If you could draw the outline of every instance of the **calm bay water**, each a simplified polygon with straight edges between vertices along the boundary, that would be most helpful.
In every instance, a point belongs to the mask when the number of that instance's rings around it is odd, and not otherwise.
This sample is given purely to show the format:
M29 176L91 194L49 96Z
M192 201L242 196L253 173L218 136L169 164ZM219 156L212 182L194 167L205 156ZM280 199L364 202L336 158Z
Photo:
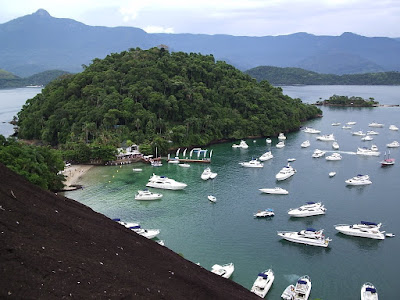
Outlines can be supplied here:
M381 169L379 162L388 143L400 139L400 133L388 130L388 125L394 124L400 127L399 108L378 107L374 108L323 108L324 117L304 124L321 130L323 135L333 133L338 141L343 159L337 162L328 162L324 158L316 159L311 157L315 148L332 151L331 142L316 141L316 136L299 131L287 135L286 148L276 149L277 138L273 138L272 146L268 147L264 139L248 140L249 150L233 149L230 143L212 145L213 157L210 168L219 175L214 180L204 181L199 178L206 165L193 163L189 169L166 163L161 167L155 168L142 164L106 167L93 167L81 180L82 190L65 193L67 197L74 199L111 218L120 218L126 221L139 221L144 228L161 228L159 238L165 240L165 246L209 270L213 264L235 263L235 271L231 279L249 289L259 272L271 267L275 273L275 281L268 295L268 299L279 299L283 289L303 274L310 275L312 282L311 298L334 299L360 299L360 286L368 280L377 287L381 299L397 299L396 289L400 251L400 220L398 216L400 187L400 149L392 149L391 154L397 161L397 165ZM334 94L354 96L373 97L382 104L400 104L400 87L364 86L292 86L283 88L284 93L311 103L321 98L325 99ZM134 201L134 194L144 187L153 172L170 177L188 184L184 191L155 190L165 194L161 201ZM333 226L341 223L354 224L362 220L382 223L384 231L396 233L397 237L380 241L346 236L336 232ZM328 249L296 244L281 240L275 233L279 230L300 230L307 227L324 228L326 236L333 239ZM322 201L327 209L326 215L290 220L286 210L302 205L307 201ZM331 126L332 122L343 122L356 121L353 130L369 130L367 124L374 121L386 124L384 128L376 129L379 133L372 142L365 142L339 126ZM273 152L274 158L266 162L263 169L242 168L238 163L261 155L269 149ZM298 172L291 178L282 182L275 182L275 174L286 164L287 158L297 158L292 164ZM346 187L345 180L360 173L370 175L373 185L362 187ZM382 153L381 157L361 157L354 154L358 146L376 144ZM258 189L279 186L289 190L288 196L261 194ZM253 213L264 208L274 208L276 216L269 219L254 219ZM307 138L312 143L309 148L303 149L299 146ZM213 192L217 198L217 203L213 204L206 197ZM329 171L336 171L337 175L331 179L328 175ZM143 168L143 172L135 173L131 168Z

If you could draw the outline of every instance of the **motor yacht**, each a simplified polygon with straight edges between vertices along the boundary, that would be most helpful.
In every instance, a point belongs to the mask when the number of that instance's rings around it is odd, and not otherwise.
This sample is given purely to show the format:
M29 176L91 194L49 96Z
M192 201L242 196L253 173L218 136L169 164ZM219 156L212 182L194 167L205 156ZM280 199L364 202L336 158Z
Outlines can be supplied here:
M261 161L265 161L273 158L272 152L270 151L269 151L265 153L260 156L259 159Z
M279 187L274 187L276 188L263 188L259 189L261 192L269 194L275 194L286 195L290 193L288 191L284 189Z
M328 176L329 174L329 177L334 177L336 174L336 172L332 171L333 172L329 172Z
M169 164L178 164L180 163L179 158L177 155L175 158L169 158L168 161Z
M309 127L305 127L303 130L303 132L307 133L316 134L320 133L322 131Z
M373 123L369 123L368 126L371 127L380 128L384 127L384 124L375 122L371 122Z
M151 239L155 238L160 232L160 230L156 229L151 229L135 228L131 228L131 230L142 236L147 237L145 238Z
M400 143L397 141L393 141L393 142L386 145L388 148L396 148L400 146Z
M371 130L369 131L367 131L366 134L369 135L379 135L379 133L375 131Z
M328 134L330 135L324 135L316 137L317 140L324 141L334 141L335 139L335 138L333 134Z
M332 144L332 148L335 150L339 150L339 143L338 145L337 141L334 141Z
M361 130L359 131L352 132L352 135L359 136L365 136L366 134L362 131Z
M250 291L262 298L266 298L265 297L272 285L274 281L274 275L273 270L269 269L265 271L260 273L259 273Z
M400 130L399 129L396 125L390 125L389 128L389 130L396 131Z
M357 150L356 154L358 155L373 156L379 156L380 154L380 153L377 148L377 147L373 145L371 148L363 147L358 147Z
M372 283L367 282L363 284L361 288L361 300L378 300L378 294L377 290Z
M225 278L230 278L230 277L234 271L234 265L233 263L229 263L229 264L222 265L216 264L212 266L211 272Z
M247 144L244 140L240 140L242 141L238 144L234 144L233 143L232 148L237 148L248 149L249 146Z
M135 196L135 200L157 200L162 198L163 196L162 194L158 193L153 193L148 190L149 189L145 189L143 190L139 190L137 194Z
M255 168L261 168L265 165L264 164L260 162L260 161L256 159L253 159L248 162L240 162L239 164L244 167Z
M277 143L276 147L278 148L282 148L286 146L285 145L284 141L279 141L281 142Z
M273 141L269 138L267 138L266 141L267 144L271 144L272 142Z
M285 137L284 133L279 133L278 138L280 141L286 140L286 135Z
M311 287L312 287L310 278L306 275L304 275L297 280L296 285L289 285L284 291L281 296L284 300L307 300L309 297L311 291Z
M304 141L301 145L302 148L306 148L310 146L310 142L311 141L308 140Z
M289 216L294 217L307 217L312 216L325 214L326 213L326 209L322 203L320 202L306 202L306 204L301 206L297 208L291 209L288 212Z
M260 210L252 216L256 217L271 217L275 215L274 212L274 210L270 208L264 210Z
M345 124L350 125L354 125L357 123L353 121L350 121Z
M367 135L363 137L360 139L363 141L372 141L373 139L371 136Z
M358 175L347 180L344 182L348 185L357 185L355 186L362 185L367 185L372 184L371 179L370 181L369 175L364 175L358 174Z
M312 155L313 158L318 158L324 156L326 152L318 149L315 149L314 153Z
M202 180L206 180L210 179L211 173L212 173L210 168L208 167L204 169L200 177L201 177Z
M292 231L278 231L277 234L284 239L292 242L322 247L328 247L329 243L331 240L330 238L326 238L323 233L323 229L317 230L313 228L307 228L307 229L299 231L300 232Z
M121 221L121 219L120 218L116 218L112 220L115 221L120 224L126 227L127 228L131 229L134 228L141 228L140 224L136 222L127 222Z
M330 125L334 126L339 126L342 124L339 122L335 122Z
M343 128L341 129L351 129L352 127L347 125L345 125L341 127Z
M353 236L369 238L382 240L385 239L385 231L380 231L381 223L378 224L373 222L362 221L358 224L351 225L345 224L339 224L334 226L337 231L344 234Z
M297 172L291 165L290 167L290 163L288 163L287 166L283 167L276 175L276 180L281 181L286 179L290 177L296 173Z
M338 153L334 152L336 153L332 153L331 155L325 157L326 160L331 161L338 161L342 159L342 156Z
M153 172L153 174L150 178L148 183L145 185L148 187L158 188L163 189L176 190L180 190L184 189L187 185L187 184L180 182L174 180L164 176L160 176L156 175Z
M216 197L213 195L208 195L207 199L208 198L211 202L216 202Z

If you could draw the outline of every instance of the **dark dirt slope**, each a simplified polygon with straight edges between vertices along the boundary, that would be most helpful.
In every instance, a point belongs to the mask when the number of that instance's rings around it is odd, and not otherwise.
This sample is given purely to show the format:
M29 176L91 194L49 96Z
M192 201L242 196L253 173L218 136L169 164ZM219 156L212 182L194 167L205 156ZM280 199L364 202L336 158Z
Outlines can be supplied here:
M87 299L91 298L116 299L260 299L242 286L218 276L186 260L167 248L136 234L106 217L75 201L40 189L0 164L0 299L55 299L70 298Z

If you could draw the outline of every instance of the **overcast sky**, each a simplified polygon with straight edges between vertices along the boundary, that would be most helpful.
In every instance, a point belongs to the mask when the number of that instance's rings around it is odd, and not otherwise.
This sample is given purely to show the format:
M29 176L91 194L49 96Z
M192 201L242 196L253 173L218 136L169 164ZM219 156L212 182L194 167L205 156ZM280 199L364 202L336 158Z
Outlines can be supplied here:
M299 32L305 32L317 35L340 35L344 32L351 32L370 37L377 36L400 37L400 0L139 0L0 0L0 24L25 15L34 13L40 8L47 10L54 18L70 18L88 25L94 25L114 27L121 26L138 27L150 33L159 32L172 33L226 34L240 36L260 36L289 34Z

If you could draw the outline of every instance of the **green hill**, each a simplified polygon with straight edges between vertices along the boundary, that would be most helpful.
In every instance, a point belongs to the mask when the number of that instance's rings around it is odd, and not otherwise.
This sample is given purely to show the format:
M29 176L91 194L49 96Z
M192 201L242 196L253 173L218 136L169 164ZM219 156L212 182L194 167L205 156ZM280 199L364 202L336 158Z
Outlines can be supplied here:
M42 72L25 78L21 78L13 74L3 70L0 70L0 88L15 88L24 87L30 85L46 85L53 80L61 76L69 73L65 71L57 70L51 70Z
M266 80L272 84L281 85L292 85L296 84L309 85L400 85L400 72L382 72L376 73L354 74L341 75L329 74L322 74L298 68L289 68L291 67L284 68L268 66L261 66L246 71L246 73L255 78L257 81Z
M46 86L39 95L28 101L18 115L19 137L25 139L39 139L52 145L77 143L108 144L118 145L122 140L131 140L136 143L156 146L163 154L170 147L197 145L205 145L217 140L228 139L238 139L250 136L265 136L274 135L281 131L296 130L301 125L301 121L316 117L322 112L314 106L301 103L301 99L294 99L282 94L282 89L275 88L265 81L258 83L248 75L222 61L215 61L212 55L189 54L181 52L170 53L163 48L154 48L147 50L135 49L109 55L104 59L97 59L81 73L67 76Z

